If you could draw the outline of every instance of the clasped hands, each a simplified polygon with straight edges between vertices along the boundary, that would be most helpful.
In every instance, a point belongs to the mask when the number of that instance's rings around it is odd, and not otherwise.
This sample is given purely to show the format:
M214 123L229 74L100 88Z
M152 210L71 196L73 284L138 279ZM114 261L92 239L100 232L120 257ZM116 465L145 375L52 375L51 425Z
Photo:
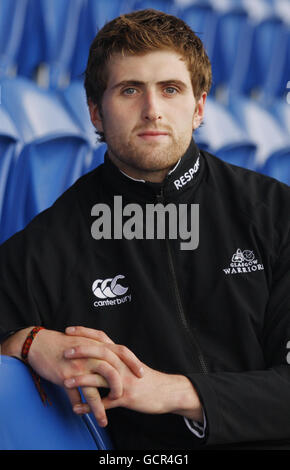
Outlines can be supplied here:
M182 375L168 374L152 369L140 361L131 350L124 346L115 344L104 332L80 326L66 328L65 333L45 329L40 331L33 342L28 357L30 366L42 377L54 383L65 387L74 411L79 414L93 412L99 425L104 427L108 424L106 410L118 407L123 407L143 413L154 414L172 413L179 414L188 418L202 421L203 414L198 395L189 379ZM101 398L99 391L101 387L110 389L107 397ZM85 404L82 400L80 388L85 400Z
M139 405L134 402L133 393L139 394L143 385L138 383L147 374L149 370L127 347L115 344L104 332L84 327L68 327L65 332L67 335L91 339L95 341L82 344L64 351L64 358L72 361L72 365L76 371L75 375L64 380L64 384L71 400L75 412L81 414L91 411L93 412L100 426L107 426L106 409L122 406L130 407ZM98 388L100 387L110 388L110 393L102 400ZM80 402L80 394L75 390L80 387L87 403ZM80 359L86 359L86 361L80 361ZM142 404L138 406L142 409Z
M108 424L106 410L118 407L123 407L140 412L152 414L175 413L195 420L202 421L203 417L202 407L198 395L188 378L182 375L168 374L152 369L140 361L131 350L124 346L115 344L104 332L84 327L70 327L66 329L65 334L76 339L76 346L65 350L63 354L66 361L70 361L76 374L71 374L63 382L75 412L81 414L92 411L100 426L104 427ZM111 390L106 397L101 398L98 387L106 387ZM86 403L82 403L78 386L82 391ZM86 338L94 341L77 343L82 338Z

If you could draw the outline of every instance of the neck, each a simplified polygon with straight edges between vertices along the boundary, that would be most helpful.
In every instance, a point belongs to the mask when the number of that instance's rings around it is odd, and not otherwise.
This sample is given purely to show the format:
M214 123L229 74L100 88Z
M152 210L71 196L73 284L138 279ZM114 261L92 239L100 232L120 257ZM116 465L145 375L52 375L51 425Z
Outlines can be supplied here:
M146 181L154 183L162 183L170 171L174 166L160 170L153 171L151 170L148 171L144 170L139 170L138 168L134 168L126 164L120 160L111 152L108 147L108 155L110 159L117 167L117 168L127 176L136 180Z

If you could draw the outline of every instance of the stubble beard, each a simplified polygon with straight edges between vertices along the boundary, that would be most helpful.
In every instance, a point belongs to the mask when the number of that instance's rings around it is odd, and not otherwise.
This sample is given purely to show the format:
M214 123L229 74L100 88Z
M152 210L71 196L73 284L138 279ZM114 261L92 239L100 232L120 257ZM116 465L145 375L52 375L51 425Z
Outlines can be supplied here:
M168 143L152 143L146 142L142 145L137 145L129 139L126 143L119 140L121 139L105 133L105 136L108 147L108 153L112 160L118 161L124 166L130 167L139 172L144 172L146 173L170 171L184 154L189 146L192 136L192 134L184 134L178 138L171 135Z

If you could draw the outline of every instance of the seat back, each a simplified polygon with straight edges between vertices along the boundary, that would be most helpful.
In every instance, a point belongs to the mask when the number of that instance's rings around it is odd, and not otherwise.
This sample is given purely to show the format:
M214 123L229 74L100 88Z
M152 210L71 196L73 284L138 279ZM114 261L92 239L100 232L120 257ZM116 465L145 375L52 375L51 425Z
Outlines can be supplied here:
M15 161L16 151L19 140L19 137L15 128L8 114L4 110L0 105L0 242L3 229L2 218L2 214L5 204L6 192L10 175Z
M200 140L208 143L209 151L215 154L222 159L233 164L251 169L253 169L255 160L256 146L254 142L250 139L234 117L227 108L209 96L206 103L204 125L198 131L198 136Z
M178 16L186 22L191 28L201 39L206 49L208 55L210 59L212 59L214 46L217 23L218 16L211 6L208 4L197 3L189 6L187 8L181 9Z
M51 405L43 405L29 370L26 365L17 359L6 356L0 356L0 450L95 450L112 448L109 437L105 429L99 428L88 414L84 419L76 415L73 411L64 389L42 379L42 385L49 398Z
M243 97L232 97L230 101L230 108L233 114L236 118L249 137L257 145L256 164L257 169L264 166L265 162L271 155L281 151L285 151L290 145L290 141L289 137L279 124L272 114L268 112L265 107L253 101Z
M249 27L248 16L245 10L241 9L234 9L220 13L217 22L215 37L215 44L212 57L213 81L213 90L215 90L218 86L226 88L230 85L232 75L234 74L236 69L240 70L241 56L244 50L248 48L248 31Z
M56 95L50 91L41 90L35 85L26 80L3 81L3 104L12 118L23 141L23 148L16 161L7 196L7 203L5 207L4 234L5 239L24 227L36 214L50 206L54 201L86 171L86 165L87 154L91 152L90 146L84 135Z
M39 0L42 19L44 27L44 45L45 55L44 60L48 74L46 75L47 85L51 88L57 88L64 85L69 80L70 74L70 70L77 39L79 26L80 16L83 6L84 0L75 0L72 2L69 0Z
M290 148L284 151L282 150L270 156L266 161L264 165L261 169L261 172L266 175L270 176L277 179L282 182L290 186Z
M24 29L24 21L25 13L27 8L28 0L1 0L0 5L0 75L4 75L9 74L16 65L16 62L21 42Z
M96 147L97 139L94 126L91 121L88 108L84 86L83 81L81 80L75 80L70 83L70 85L61 91L60 95L63 101L69 112L74 118L90 142L93 147Z

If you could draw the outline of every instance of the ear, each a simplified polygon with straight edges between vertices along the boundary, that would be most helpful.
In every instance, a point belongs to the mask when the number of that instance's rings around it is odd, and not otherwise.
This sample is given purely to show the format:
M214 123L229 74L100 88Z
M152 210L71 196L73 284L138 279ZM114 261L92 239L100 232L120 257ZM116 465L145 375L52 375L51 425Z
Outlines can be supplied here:
M196 107L193 119L193 130L196 130L201 124L203 120L204 115L205 105L207 94L206 92L203 92L200 98L196 104Z
M91 121L94 126L99 132L103 132L103 127L101 113L99 110L98 106L90 100L88 100L88 104Z

